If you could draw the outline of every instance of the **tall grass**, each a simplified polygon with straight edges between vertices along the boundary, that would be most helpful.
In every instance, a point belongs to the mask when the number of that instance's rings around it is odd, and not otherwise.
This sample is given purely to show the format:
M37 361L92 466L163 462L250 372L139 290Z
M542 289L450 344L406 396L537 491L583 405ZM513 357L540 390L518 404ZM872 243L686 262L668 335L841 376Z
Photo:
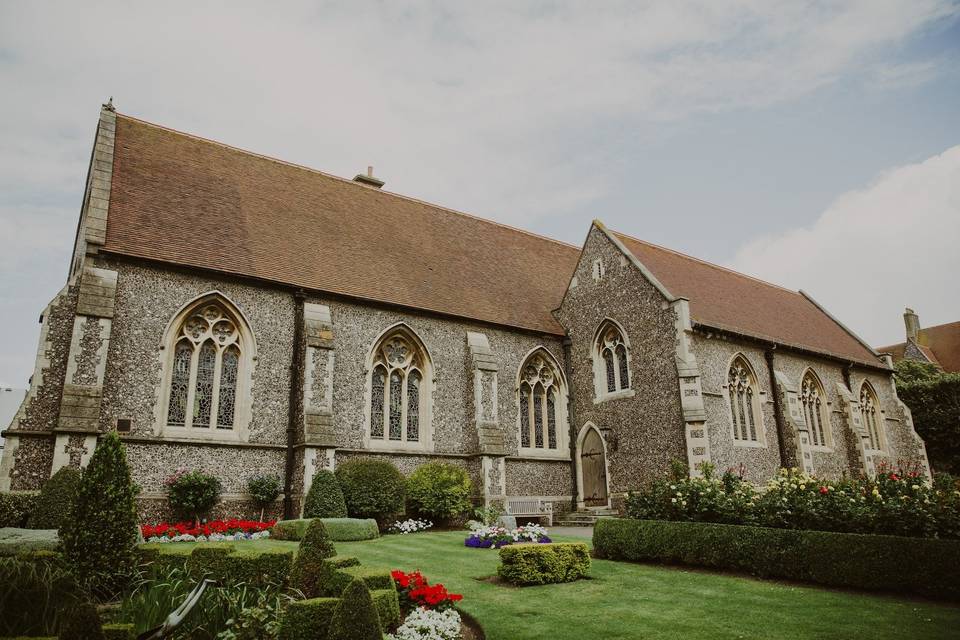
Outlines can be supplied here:
M52 555L27 558L9 557L0 557L0 636L54 636L58 634L64 611L83 598L74 578L58 557Z

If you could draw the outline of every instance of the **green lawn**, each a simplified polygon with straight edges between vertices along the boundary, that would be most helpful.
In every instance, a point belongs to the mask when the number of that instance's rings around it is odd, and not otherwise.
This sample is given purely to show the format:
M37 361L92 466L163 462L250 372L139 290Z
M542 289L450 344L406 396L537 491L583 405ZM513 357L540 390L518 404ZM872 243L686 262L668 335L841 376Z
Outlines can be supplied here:
M438 532L386 537L366 542L336 543L339 554L356 556L366 565L407 570L420 569L429 580L442 582L451 590L465 595L460 608L479 619L489 640L642 639L800 638L835 639L870 638L925 639L956 638L960 622L960 607L854 593L850 593L672 568L594 560L590 579L570 584L520 588L509 588L477 580L496 574L498 552L463 547L463 532ZM258 541L237 546L291 548L294 542ZM168 550L188 550L191 545L169 545Z

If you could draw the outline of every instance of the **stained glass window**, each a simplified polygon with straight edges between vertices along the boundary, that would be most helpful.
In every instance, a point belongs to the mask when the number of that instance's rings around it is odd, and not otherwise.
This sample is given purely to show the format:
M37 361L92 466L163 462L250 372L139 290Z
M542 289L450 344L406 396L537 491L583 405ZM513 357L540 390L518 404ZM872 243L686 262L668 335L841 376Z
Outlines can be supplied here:
M628 351L624 337L618 325L610 320L605 320L597 334L597 341L594 346L594 359L601 372L601 377L598 381L597 395L601 396L630 388L630 381Z
M547 423L548 445L550 449L557 449L556 419L556 402L555 400L556 394L555 390L551 390L548 395L547 400Z
M520 447L526 449L549 450L557 450L562 447L561 440L565 432L559 425L562 419L561 409L563 398L559 371L545 355L535 352L520 368L521 373L520 386L518 390L518 404L520 440Z
M619 367L620 389L626 389L630 387L629 376L629 367L626 349L623 344L618 344L615 350Z
M194 414L192 426L197 427L209 427L212 407L214 375L217 356L217 351L212 341L208 341L201 345L197 368L197 380L194 399Z
M239 364L239 350L234 346L230 346L223 351L221 362L221 372L218 399L217 427L223 429L233 429L234 421L237 377Z
M520 394L520 406L519 410L521 426L520 424L521 447L530 447L530 417L529 413L530 409L529 395L530 393L529 388L522 388Z
M185 424L190 378L190 368L193 349L192 345L186 341L182 341L177 344L174 357L168 412L168 424L175 426L184 426Z
M384 336L375 346L373 354L374 368L372 374L370 416L370 438L399 443L406 442L417 443L423 439L429 386L424 386L424 370L429 365L425 349L407 328L400 327Z
M827 446L826 432L829 427L825 427L824 412L824 394L819 382L812 372L808 371L802 381L800 398L804 409L804 416L809 432L812 444L819 446Z
M603 357L605 362L607 385L607 391L612 393L617 390L616 383L616 376L613 352L606 348L603 352Z
M872 389L865 383L861 386L860 401L860 409L862 422L867 432L869 443L869 447L874 450L881 450L883 446L880 431L878 401Z
M730 404L733 432L735 440L758 441L757 424L754 407L755 402L754 389L756 384L751 370L744 359L739 357L734 360L728 373L728 396Z
M372 381L371 416L371 437L383 439L384 434L384 401L386 374L383 367L377 367L374 371Z
M543 388L538 386L534 391L534 446L537 448L543 448L544 444L543 433L543 414L542 409L544 392Z

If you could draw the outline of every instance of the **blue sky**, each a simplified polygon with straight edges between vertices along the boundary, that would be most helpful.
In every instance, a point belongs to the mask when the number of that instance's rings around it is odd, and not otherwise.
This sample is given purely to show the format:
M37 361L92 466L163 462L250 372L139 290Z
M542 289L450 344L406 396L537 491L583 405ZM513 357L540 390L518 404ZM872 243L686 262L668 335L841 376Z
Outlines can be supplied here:
M289 2L272 8L256 3L87 3L5 2L0 7L0 295L0 384L24 386L32 370L41 309L64 283L99 104L111 95L123 113L349 177L373 163L386 188L579 244L594 217L621 231L812 294L862 336L876 345L902 340L902 307L913 306L927 325L960 319L960 303L953 280L960 263L960 4L946 0L815 2L740 0L728 2L522 2L442 3Z

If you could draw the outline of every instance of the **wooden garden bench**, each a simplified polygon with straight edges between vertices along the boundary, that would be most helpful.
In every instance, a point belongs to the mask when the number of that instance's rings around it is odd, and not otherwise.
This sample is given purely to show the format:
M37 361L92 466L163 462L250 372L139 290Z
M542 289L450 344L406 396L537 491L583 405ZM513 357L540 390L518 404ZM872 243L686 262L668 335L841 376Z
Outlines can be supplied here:
M535 497L508 497L505 502L507 515L518 517L535 517L547 519L547 526L552 526L553 516L553 511L552 502Z

